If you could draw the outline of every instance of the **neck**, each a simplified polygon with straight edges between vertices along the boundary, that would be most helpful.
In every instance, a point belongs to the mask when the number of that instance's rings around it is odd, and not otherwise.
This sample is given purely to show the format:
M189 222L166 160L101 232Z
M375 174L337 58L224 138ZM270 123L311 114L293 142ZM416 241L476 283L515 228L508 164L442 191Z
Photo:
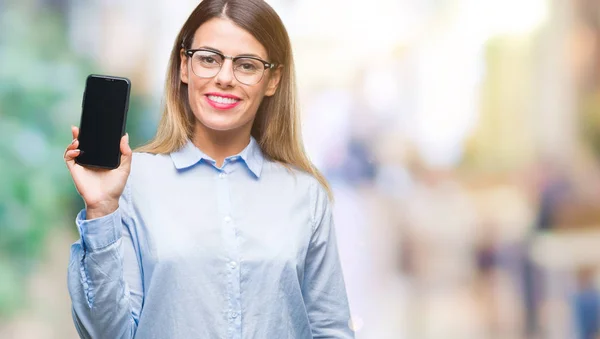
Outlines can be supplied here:
M225 158L240 153L248 144L250 140L250 129L245 126L240 129L225 131L217 131L207 128L200 123L196 123L193 139L192 141L196 147L216 161L218 167L221 167Z

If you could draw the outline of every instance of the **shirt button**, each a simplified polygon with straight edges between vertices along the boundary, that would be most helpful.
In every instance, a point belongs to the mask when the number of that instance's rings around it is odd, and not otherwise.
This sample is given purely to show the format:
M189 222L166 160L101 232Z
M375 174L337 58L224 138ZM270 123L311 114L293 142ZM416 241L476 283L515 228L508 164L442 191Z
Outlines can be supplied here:
M231 315L231 317L235 319L236 318L237 318L239 314L236 312L232 312Z
M233 270L237 265L237 263L235 261L231 261L230 264L230 266Z
M221 179L226 177L226 174L223 172L222 171L219 175L219 179L220 177Z
M230 218L232 217L226 216L224 219L225 222L227 223L231 222L232 219Z

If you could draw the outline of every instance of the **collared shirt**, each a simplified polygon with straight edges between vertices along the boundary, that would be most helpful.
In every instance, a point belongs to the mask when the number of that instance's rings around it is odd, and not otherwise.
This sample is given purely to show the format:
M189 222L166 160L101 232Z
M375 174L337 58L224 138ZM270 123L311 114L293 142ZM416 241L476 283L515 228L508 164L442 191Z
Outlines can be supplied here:
M289 169L264 157L254 138L239 155L227 157L221 167L189 141L180 151L165 155L134 153L130 175L116 212L101 218L86 220L85 209L78 214L76 221L81 237L71 248L68 281L74 322L81 337L98 339L133 338L238 338L276 339L293 338L355 338L349 326L350 316L343 276L339 260L330 203L326 192L315 178L301 171Z

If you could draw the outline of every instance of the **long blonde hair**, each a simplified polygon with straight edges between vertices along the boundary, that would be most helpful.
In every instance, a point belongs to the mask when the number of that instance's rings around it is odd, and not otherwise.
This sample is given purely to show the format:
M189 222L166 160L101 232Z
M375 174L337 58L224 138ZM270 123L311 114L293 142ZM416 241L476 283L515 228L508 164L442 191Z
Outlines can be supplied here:
M266 49L271 62L282 66L281 77L277 91L273 96L264 98L258 109L251 133L258 143L265 156L288 167L294 167L311 175L316 178L332 198L332 192L325 178L308 158L305 152L301 136L294 65L290 40L287 32L279 16L264 0L204 0L193 11L178 34L171 53L165 86L164 105L156 136L148 143L135 151L159 154L171 153L178 150L192 137L195 118L190 109L187 85L180 80L181 49L190 48L195 31L205 22L213 18L226 18L251 33Z

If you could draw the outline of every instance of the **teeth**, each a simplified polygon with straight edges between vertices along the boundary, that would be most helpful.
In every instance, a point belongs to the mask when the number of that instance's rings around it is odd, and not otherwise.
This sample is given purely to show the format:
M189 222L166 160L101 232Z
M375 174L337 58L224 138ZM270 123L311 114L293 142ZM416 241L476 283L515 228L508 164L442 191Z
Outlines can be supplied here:
M232 104L237 102L240 101L232 98L226 98L218 96L209 95L208 98L212 101L223 104Z

